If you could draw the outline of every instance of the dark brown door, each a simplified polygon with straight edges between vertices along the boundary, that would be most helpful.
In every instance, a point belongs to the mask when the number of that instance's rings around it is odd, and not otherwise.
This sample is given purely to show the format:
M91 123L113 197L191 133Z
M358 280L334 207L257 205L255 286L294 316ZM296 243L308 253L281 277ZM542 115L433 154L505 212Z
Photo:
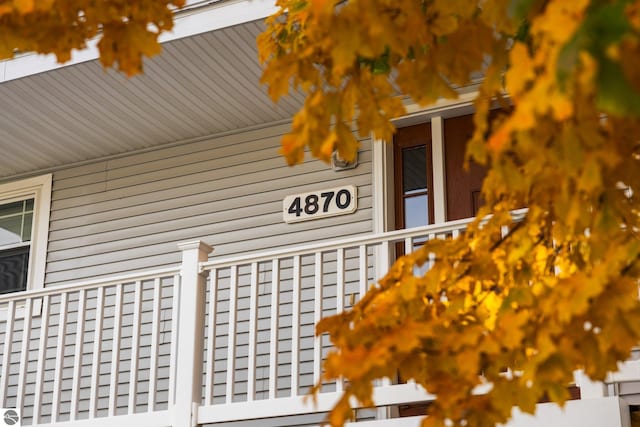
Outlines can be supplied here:
M394 138L395 204L396 228L401 229L433 224L433 192L431 142L431 126L427 123L398 129Z
M486 175L486 168L474 162L471 163L469 169L465 170L463 167L467 141L471 138L474 128L471 114L444 120L444 142L447 202L447 220L452 220L473 217L482 203L480 192L483 180Z

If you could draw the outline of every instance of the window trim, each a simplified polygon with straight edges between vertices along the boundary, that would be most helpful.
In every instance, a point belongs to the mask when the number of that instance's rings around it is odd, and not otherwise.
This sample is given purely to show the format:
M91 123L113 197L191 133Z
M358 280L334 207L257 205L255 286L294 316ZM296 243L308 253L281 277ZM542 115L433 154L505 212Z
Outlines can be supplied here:
M51 204L52 174L47 174L30 178L0 184L0 204L28 198L34 198L34 205L33 224L30 247L26 291L44 288L44 284Z

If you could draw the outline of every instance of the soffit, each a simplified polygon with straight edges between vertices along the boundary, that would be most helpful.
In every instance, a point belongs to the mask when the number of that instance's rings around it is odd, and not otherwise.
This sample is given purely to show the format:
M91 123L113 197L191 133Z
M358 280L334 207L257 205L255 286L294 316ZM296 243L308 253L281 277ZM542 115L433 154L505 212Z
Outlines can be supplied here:
M162 54L145 62L145 74L129 79L112 70L105 71L97 60L84 62L0 84L0 96L3 101L0 107L0 177L9 177L177 142L262 126L290 119L302 102L300 95L273 104L259 82L261 71L257 60L256 37L264 29L261 21L242 24L164 43Z

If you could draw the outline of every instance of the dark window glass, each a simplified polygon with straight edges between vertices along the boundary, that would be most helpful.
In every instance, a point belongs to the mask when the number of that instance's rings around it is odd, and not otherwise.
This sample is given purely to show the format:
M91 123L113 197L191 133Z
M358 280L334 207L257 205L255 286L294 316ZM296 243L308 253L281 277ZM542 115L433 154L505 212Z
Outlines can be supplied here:
M426 152L426 147L423 145L415 147L402 149L403 172L403 191L405 195L415 191L425 191L427 188L427 175Z
M5 250L0 252L0 294L26 290L30 246L21 247Z
M25 201L16 202L0 205L0 217L4 217L10 215L20 214L24 211L25 205ZM33 208L31 206L31 211ZM34 199L30 199L31 201Z

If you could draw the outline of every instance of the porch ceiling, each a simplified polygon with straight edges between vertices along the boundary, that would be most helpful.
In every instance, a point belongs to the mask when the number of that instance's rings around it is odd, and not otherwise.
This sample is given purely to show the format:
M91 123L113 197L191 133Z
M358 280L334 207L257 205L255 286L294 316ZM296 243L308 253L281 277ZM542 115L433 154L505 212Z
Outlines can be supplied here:
M302 98L284 99L274 106L258 81L261 73L257 58L255 38L263 28L261 21L254 21L171 41L164 44L162 54L145 62L145 74L129 79L112 70L105 71L96 59L0 83L0 179L174 142L250 128L288 119L294 114Z

